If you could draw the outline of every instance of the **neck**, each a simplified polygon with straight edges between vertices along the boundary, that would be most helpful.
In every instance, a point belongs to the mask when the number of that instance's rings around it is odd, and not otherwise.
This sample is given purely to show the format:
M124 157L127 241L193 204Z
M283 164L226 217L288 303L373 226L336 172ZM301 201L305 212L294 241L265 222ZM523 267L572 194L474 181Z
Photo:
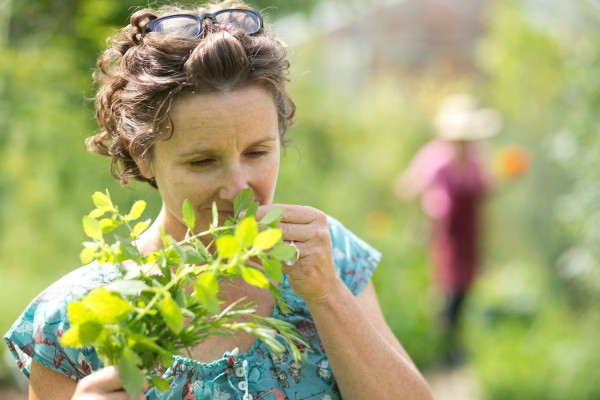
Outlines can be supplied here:
M161 210L150 227L142 234L136 242L142 254L147 255L154 251L160 250L163 246L160 233L161 231L168 235L172 236L177 241L182 241L185 235L185 231L182 224L173 221L167 217L168 215L163 203Z

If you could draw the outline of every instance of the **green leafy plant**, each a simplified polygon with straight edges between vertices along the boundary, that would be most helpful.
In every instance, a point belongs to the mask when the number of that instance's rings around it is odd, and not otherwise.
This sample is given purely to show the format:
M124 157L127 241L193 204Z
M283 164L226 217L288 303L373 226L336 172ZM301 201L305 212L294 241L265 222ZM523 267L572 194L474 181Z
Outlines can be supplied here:
M248 284L269 290L284 313L289 311L275 282L282 281L281 261L295 256L296 249L283 241L279 224L283 209L273 209L258 222L255 217L258 204L252 201L252 189L240 191L234 202L234 213L222 226L218 225L218 210L213 203L213 221L205 232L195 233L195 211L189 199L183 203L182 216L188 232L180 243L161 231L162 249L149 254L142 254L135 243L150 224L150 220L139 221L147 204L143 201L136 201L127 214L121 214L107 193L96 192L92 197L95 209L83 218L84 231L91 241L85 242L80 257L84 264L94 261L117 265L119 277L109 284L92 290L80 300L69 304L67 310L71 326L61 338L61 345L69 347L93 346L105 365L117 365L127 393L133 398L140 393L147 378L160 390L167 391L170 383L162 378L159 371L172 365L174 354L189 353L189 349L213 335L230 335L240 331L248 332L264 342L277 354L288 348L297 361L303 358L301 349L310 346L288 323L274 318L256 316L250 304L241 299L221 310L220 285L231 283L231 278L242 277ZM118 236L114 231L123 227L129 237ZM104 236L112 232L115 240L110 244Z

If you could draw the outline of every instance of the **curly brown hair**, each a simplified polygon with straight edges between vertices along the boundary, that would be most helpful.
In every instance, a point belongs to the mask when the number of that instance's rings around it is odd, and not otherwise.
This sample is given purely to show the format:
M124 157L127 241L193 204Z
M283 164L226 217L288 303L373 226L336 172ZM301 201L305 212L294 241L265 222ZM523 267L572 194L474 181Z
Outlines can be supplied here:
M172 124L168 124L171 104L178 95L190 92L199 93L226 92L257 84L272 93L277 108L279 123L279 135L283 142L285 133L292 122L295 112L295 106L286 88L289 65L287 58L287 46L278 38L263 30L256 35L248 35L238 31L222 31L213 26L211 19L204 19L201 35L195 38L178 37L154 32L145 33L145 26L148 21L161 16L183 13L209 13L228 8L249 8L245 3L235 0L206 3L200 8L190 9L174 6L139 10L131 16L130 23L109 39L109 47L98 57L94 78L99 87L96 96L96 117L101 131L86 140L88 150L111 158L111 173L124 185L128 185L131 178L157 186L153 180L143 177L136 162L151 155L151 149L156 140L169 138L172 134Z

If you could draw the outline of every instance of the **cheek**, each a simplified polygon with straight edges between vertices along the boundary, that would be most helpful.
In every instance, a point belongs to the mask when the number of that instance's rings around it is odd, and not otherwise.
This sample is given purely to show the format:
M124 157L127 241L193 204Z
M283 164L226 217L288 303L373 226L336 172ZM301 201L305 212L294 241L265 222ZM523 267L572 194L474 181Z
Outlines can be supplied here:
M260 194L264 199L266 201L270 203L273 199L274 194L277 182L279 169L278 167L278 163L274 163L273 165L265 169L261 175L261 179L257 182L258 186L256 189L260 190Z

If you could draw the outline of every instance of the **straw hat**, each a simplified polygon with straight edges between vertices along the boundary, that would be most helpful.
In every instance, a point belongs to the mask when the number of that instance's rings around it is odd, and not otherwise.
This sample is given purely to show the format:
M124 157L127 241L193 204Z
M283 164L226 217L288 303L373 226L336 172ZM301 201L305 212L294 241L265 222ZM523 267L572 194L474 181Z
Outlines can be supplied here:
M493 109L485 108L479 108L475 99L469 94L462 93L449 96L444 99L435 118L435 126L438 137L445 140L464 141L480 140L491 137L499 133L502 125L502 121L499 113Z

